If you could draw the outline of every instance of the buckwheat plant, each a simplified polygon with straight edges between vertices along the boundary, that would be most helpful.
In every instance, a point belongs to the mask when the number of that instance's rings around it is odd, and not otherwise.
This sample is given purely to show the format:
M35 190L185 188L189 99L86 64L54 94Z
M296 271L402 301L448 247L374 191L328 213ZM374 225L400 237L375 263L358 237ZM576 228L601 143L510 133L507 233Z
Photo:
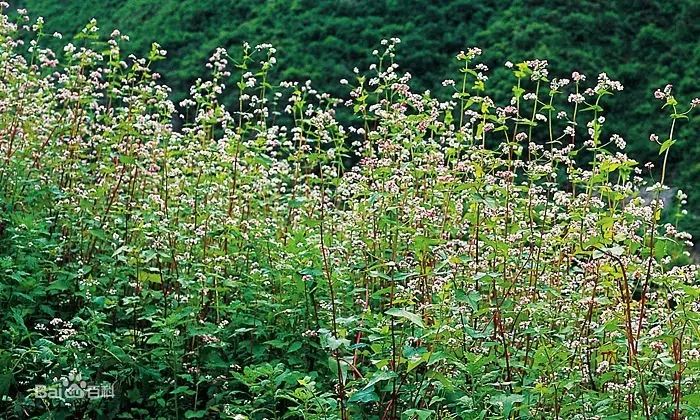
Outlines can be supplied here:
M341 80L348 94L338 99L317 91L310 82L273 82L276 49L269 45L245 45L236 55L218 48L206 64L208 76L196 81L187 100L175 105L152 66L167 53L155 42L147 58L125 57L121 48L129 38L115 30L105 40L93 20L59 52L47 47L42 20L0 14L0 335L0 418L163 418L304 419L693 418L700 416L700 291L696 266L689 263L690 236L676 228L686 196L667 192L668 156L684 144L674 134L700 101L683 105L668 85L654 94L669 117L669 131L649 137L658 145L660 162L642 167L624 153L625 138L606 129L605 99L624 87L607 75L553 77L542 59L506 64L513 74L512 98L500 106L488 95L488 67L478 61L482 50L473 47L457 54L458 74L432 91L414 92L395 58L400 39L383 40L372 65ZM56 387L69 374L91 384L113 383L114 398L41 398L36 387Z

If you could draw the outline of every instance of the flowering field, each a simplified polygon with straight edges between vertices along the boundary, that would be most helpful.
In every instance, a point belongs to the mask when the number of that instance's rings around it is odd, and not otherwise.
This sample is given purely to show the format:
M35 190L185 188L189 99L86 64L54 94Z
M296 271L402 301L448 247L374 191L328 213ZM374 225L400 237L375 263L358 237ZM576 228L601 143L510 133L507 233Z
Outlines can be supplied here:
M101 40L94 20L59 52L45 48L44 24L21 13L17 19L0 15L0 418L459 419L663 419L700 418L700 281L688 253L692 237L676 228L687 195L666 185L668 155L681 152L675 134L700 102L678 100L670 84L650 95L669 122L648 139L659 147L659 164L641 164L625 154L624 134L606 130L606 99L624 87L607 75L550 75L546 60L506 63L513 84L511 101L497 105L489 95L489 69L478 61L482 50L472 47L456 55L455 80L435 81L453 92L445 97L410 89L411 76L400 68L399 38L382 41L372 65L340 81L347 95L339 99L315 90L310 82L269 83L276 64L274 46L245 44L236 53L218 49L206 64L207 77L196 82L186 100L174 105L151 65L167 55L157 43L146 58L124 57L121 48L128 39L118 31ZM221 100L226 91L237 99L231 105Z

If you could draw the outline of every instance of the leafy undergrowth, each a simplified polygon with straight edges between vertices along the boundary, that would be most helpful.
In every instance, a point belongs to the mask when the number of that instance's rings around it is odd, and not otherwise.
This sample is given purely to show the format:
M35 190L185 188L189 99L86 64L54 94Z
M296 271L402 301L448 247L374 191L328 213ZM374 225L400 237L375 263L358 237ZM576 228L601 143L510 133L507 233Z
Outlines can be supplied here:
M646 164L647 174L623 152L625 139L605 130L604 101L623 86L602 73L594 82L575 72L567 79L550 77L545 60L510 64L515 85L511 102L499 107L486 94L487 72L475 47L457 55L460 69L451 99L410 91L409 78L394 62L397 38L383 42L375 64L346 81L347 99L338 100L314 90L310 83L268 84L275 51L270 45L244 46L239 60L218 49L207 64L211 74L192 88L190 98L175 106L149 66L166 55L156 43L147 59L121 56L118 30L106 41L98 39L94 21L58 54L42 47L42 24L20 16L18 25L3 14L0 26L0 303L0 415L4 418L419 418L694 418L700 415L700 306L697 270L688 257L689 236L665 221L681 218L685 194L665 195L666 157L677 150L674 130L699 103L681 106L668 86L654 94L671 119L668 135L652 136L664 162L658 170ZM113 384L114 397L57 398L46 391L79 380L81 384ZM226 88L237 92L237 108L227 109L218 100ZM355 116L351 127L335 122L339 113Z

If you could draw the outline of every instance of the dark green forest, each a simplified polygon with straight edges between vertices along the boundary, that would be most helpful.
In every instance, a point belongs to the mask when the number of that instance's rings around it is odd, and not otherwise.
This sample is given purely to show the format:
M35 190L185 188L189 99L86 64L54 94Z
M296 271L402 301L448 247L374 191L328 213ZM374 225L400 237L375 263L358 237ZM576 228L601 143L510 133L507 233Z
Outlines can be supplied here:
M584 73L591 79L603 71L624 84L625 90L608 101L609 133L624 133L630 156L641 162L652 161L658 163L657 148L648 141L649 135L662 129L662 116L652 99L653 91L669 83L687 100L700 95L700 51L696 35L700 30L700 2L690 0L673 2L633 0L629 1L495 1L491 0L419 1L284 0L280 1L239 0L235 1L206 0L186 2L170 0L84 1L24 0L18 5L28 9L32 15L46 17L46 32L61 31L65 43L92 18L96 18L103 34L109 34L115 27L131 37L130 47L135 55L147 55L152 42L157 42L168 51L168 58L156 64L164 82L172 87L175 101L183 99L196 79L204 75L206 58L218 47L226 47L234 58L244 42L273 44L278 50L277 80L311 80L318 89L341 97L348 92L337 81L351 76L353 67L369 63L382 38L398 37L403 41L397 54L401 68L414 76L412 82L417 90L442 88L433 81L451 77L456 70L454 56L469 45L484 49L484 62L490 66L490 90L502 100L511 94L509 72L503 65L506 60L545 59L549 61L552 74L565 75L574 70ZM694 134L680 126L678 151L669 157L675 169L669 184L687 191L690 213L679 225L697 236L700 232L700 194L695 193L700 182L700 145Z

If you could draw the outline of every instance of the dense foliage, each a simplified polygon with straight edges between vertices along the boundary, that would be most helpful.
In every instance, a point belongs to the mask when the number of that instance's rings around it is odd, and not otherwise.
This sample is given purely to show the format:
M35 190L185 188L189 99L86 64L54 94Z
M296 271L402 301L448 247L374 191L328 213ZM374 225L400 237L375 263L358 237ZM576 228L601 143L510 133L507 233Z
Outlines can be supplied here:
M508 62L502 70L512 81L502 105L494 100L480 49L471 48L457 54L458 71L432 92L412 89L412 76L396 63L397 37L382 42L370 65L350 70L340 84L339 99L300 82L272 83L277 51L269 44L215 51L205 63L210 76L196 82L177 107L152 67L166 55L156 44L145 59L124 56L125 37L117 30L104 39L93 21L56 53L46 47L44 20L32 21L21 12L18 26L3 14L0 24L0 311L0 416L4 418L441 418L692 418L700 416L700 290L696 266L687 264L691 236L660 219L679 220L686 197L682 190L668 197L669 156L681 147L676 137L700 103L678 101L670 84L655 91L655 104L668 123L668 131L648 136L662 162L642 166L625 154L626 140L611 130L603 108L623 84L604 73L588 78L580 71L554 78L544 60ZM114 398L74 399L40 398L36 389L80 381L114 384ZM174 126L172 115L180 112L181 126Z
M338 96L342 93L336 81L348 76L354 66L365 67L370 64L370 52L382 38L400 37L404 46L401 56L402 68L413 74L417 90L440 89L434 82L451 76L453 53L467 45L487 45L482 61L494 69L491 78L495 100L507 101L510 90L509 73L501 66L506 60L517 61L535 58L551 60L554 72L564 73L574 70L589 74L604 71L624 84L627 89L609 101L611 131L625 132L631 153L646 161L656 159L656 150L645 139L662 124L649 99L656 88L670 82L689 99L700 95L700 51L695 34L700 33L700 3L694 0L666 1L660 0L572 1L422 0L397 1L335 0L238 0L234 1L204 0L189 2L170 0L105 1L101 0L21 0L20 5L47 19L49 29L71 36L92 18L97 18L107 34L116 27L134 39L127 50L141 56L149 52L151 42L158 41L168 52L168 60L156 64L154 68L163 74L165 83L173 88L175 101L184 99L195 80L202 75L200 64L218 47L237 48L242 42L271 43L278 48L279 72L272 76L275 80L313 81L320 90ZM673 153L669 158L672 163L671 180L689 192L688 216L680 225L696 236L700 235L700 195L693 193L700 190L700 143L696 132L680 130L678 134L683 153ZM223 102L236 100L230 93Z

